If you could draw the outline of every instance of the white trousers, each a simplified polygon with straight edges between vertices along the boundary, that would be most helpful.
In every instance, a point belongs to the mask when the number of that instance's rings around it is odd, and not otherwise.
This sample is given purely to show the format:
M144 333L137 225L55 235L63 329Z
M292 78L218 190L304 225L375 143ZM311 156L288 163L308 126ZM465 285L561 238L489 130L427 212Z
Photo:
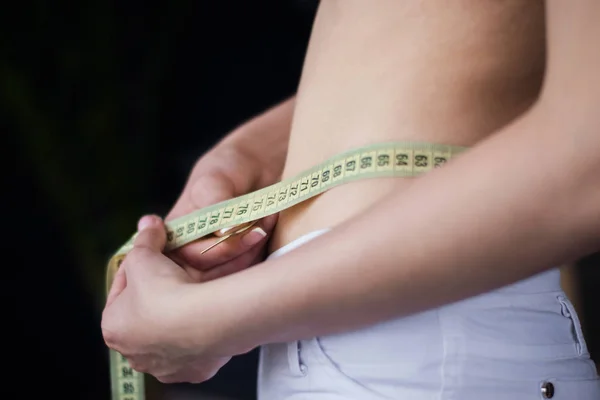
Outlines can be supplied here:
M555 269L486 294L407 317L393 320L355 331L287 343L274 343L261 347L258 382L258 400L339 400L343 399L374 400L392 399L407 400L600 400L600 383L594 363L590 359L577 315L572 305L560 287L560 272ZM307 234L270 255L270 259L288 252L325 232L326 230Z

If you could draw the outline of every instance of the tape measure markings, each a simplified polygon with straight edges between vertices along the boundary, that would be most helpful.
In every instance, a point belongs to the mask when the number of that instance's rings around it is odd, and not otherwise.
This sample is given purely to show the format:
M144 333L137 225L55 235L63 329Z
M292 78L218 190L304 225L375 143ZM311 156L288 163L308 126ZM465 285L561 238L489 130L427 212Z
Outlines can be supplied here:
M347 151L328 159L296 176L253 192L206 207L165 223L167 231L167 241L165 251L173 250L193 241L211 234L221 229L257 220L291 207L336 186L358 180L381 177L409 177L416 176L441 166L452 158L464 151L466 147L420 142L392 142L375 144ZM144 375L132 369L126 359L111 349L110 356L112 400L144 400ZM106 289L109 290L115 273L126 254L131 250L136 233L111 257L108 264L106 278Z

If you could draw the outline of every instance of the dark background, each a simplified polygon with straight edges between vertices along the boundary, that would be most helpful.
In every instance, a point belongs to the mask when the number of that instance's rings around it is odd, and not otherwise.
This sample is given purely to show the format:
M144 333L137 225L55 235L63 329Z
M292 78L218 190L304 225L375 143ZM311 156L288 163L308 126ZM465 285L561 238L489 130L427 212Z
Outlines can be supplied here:
M166 214L180 193L194 161L218 139L243 121L295 92L317 2L313 1L203 1L187 0L158 2L89 0L79 2L51 1L14 2L0 13L0 116L4 171L2 191L4 230L4 286L4 365L12 371L11 384L0 385L0 399L19 393L21 398L63 397L91 400L109 398L108 355L99 326L104 297L104 269L109 256L135 231L137 219L145 213ZM195 392L218 393L238 399L252 399L255 391L256 356L255 352L235 359L212 380L195 388ZM186 384L170 388L171 393L186 388ZM164 385L155 385L154 393L164 392Z
M310 0L198 1L188 0L155 2L92 0L77 2L30 1L13 3L0 13L0 124L4 183L2 187L3 251L3 323L4 365L11 373L0 387L0 399L19 393L19 398L61 397L93 400L109 398L108 361L99 326L104 297L104 267L109 256L134 232L137 219L145 213L165 214L179 195L193 162L219 138L251 116L295 92L317 2ZM236 399L254 399L256 360L255 352L234 359L212 380L199 386L150 384L155 398L187 399L185 393L213 393ZM579 270L584 318L592 355L600 351L598 318L592 318L594 288L600 282L597 256L582 260Z

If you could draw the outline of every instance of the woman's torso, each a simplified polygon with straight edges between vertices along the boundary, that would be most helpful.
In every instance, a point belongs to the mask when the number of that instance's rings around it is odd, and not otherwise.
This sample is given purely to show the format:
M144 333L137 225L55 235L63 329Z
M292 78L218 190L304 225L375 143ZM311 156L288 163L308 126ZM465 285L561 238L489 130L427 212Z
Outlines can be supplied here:
M298 95L283 179L288 178L345 150L376 142L413 140L472 146L518 116L534 103L540 91L545 65L544 9L542 1L504 0L403 1L399 0L322 0L309 46ZM576 312L560 288L559 272L555 269L503 288L456 303L349 332L263 346L259 371L259 399L468 399L522 400L546 398L591 400L599 398L600 382L588 354ZM392 189L408 187L411 181L400 177L353 182L336 188L281 213L271 244L272 257L278 256L325 231L361 211Z
M282 178L291 177L329 157L349 149L373 143L398 140L410 140L469 146L481 140L525 111L536 99L540 91L545 65L545 34L543 1L503 0L409 1L387 0L322 0L316 17L298 91L287 158ZM270 245L270 252L311 231L334 226L362 210L392 189L411 184L408 179L386 178L349 183L282 212ZM336 206L342 198L344 207Z

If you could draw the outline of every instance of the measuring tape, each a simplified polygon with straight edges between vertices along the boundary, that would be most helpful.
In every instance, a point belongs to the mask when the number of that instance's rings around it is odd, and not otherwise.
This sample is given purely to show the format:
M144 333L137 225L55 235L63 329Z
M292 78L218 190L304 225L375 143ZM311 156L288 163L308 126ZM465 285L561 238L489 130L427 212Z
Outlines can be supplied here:
M348 182L370 178L387 177L413 177L441 166L450 159L468 148L463 147L429 143L413 142L390 142L371 145L351 150L337 155L294 177L245 195L221 202L201 209L165 223L167 231L166 253L196 240L210 235L221 236L220 242L249 228L255 221L288 208L326 191L331 188ZM125 358L111 349L110 356L112 400L145 400L144 376L131 368ZM121 262L132 248L137 232L113 255L108 264L106 276L106 286L108 291Z

